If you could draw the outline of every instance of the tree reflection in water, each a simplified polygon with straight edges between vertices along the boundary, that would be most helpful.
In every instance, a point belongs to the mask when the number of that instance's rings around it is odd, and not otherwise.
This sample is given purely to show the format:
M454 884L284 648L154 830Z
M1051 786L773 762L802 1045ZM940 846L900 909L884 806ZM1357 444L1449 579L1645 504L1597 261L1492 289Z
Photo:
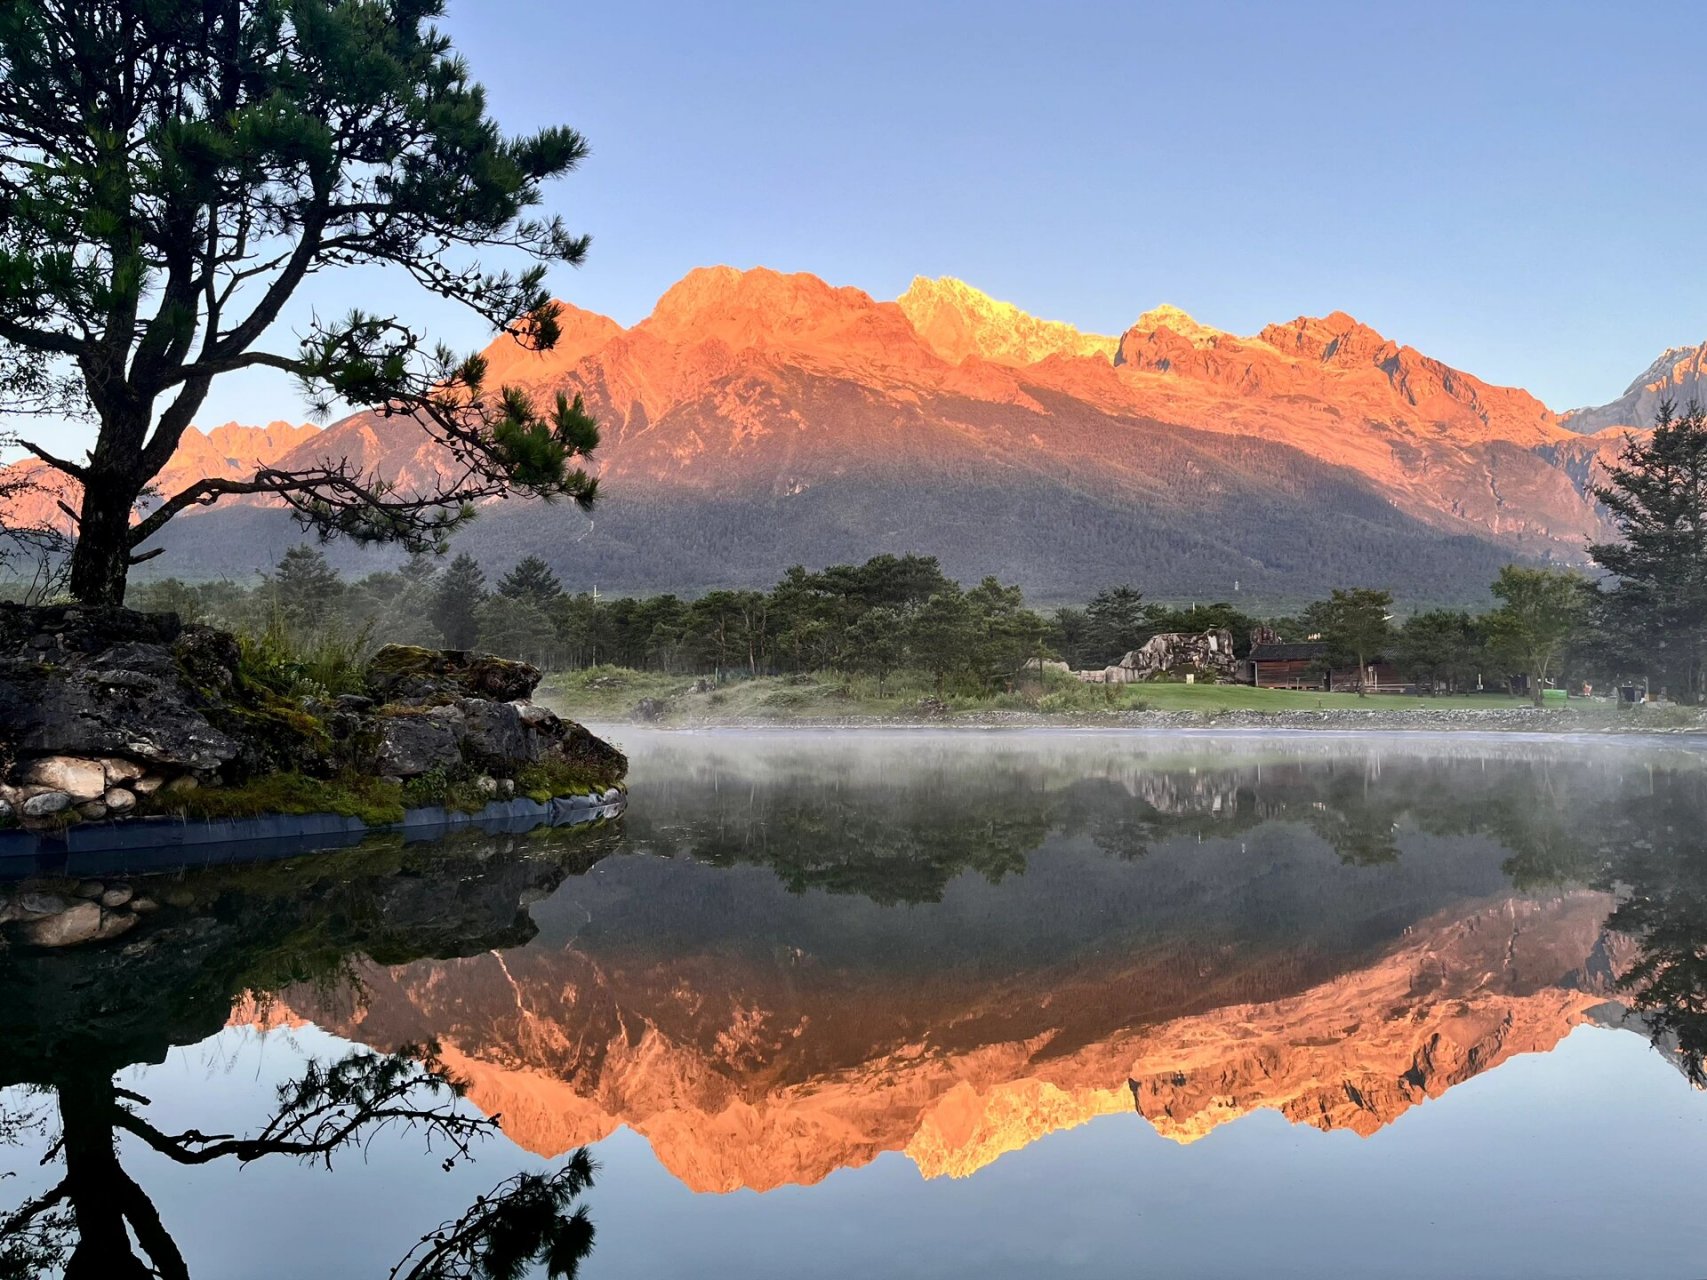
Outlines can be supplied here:
M240 1164L279 1155L322 1164L392 1128L413 1131L447 1171L498 1126L460 1104L464 1089L429 1044L383 1053L359 1048L332 1062L310 1062L298 1077L279 1086L273 1114L249 1135L163 1131L148 1119L149 1099L115 1084L115 1073L137 1062L159 1061L169 1046L196 1042L222 1028L235 1000L294 980L332 988L347 980L354 955L382 955L392 962L455 956L524 943L535 930L524 906L609 850L609 834L562 833L528 838L477 836L412 849L391 841L279 866L215 870L189 875L174 887L181 908L130 945L54 954L0 952L0 987L9 993L0 1017L0 1085L27 1085L54 1096L55 1106L0 1114L0 1142L14 1142L59 1120L46 1162L63 1163L62 1178L0 1219L0 1277L33 1277L60 1268L69 1280L159 1276L187 1280L190 1266L146 1191L122 1166L117 1138L130 1137L180 1165ZM518 1173L479 1198L465 1213L423 1234L390 1273L392 1280L514 1277L537 1265L553 1277L571 1277L593 1246L593 1226L578 1198L592 1184L593 1164L580 1149L549 1173Z
M972 754L959 746L869 768L826 751L772 754L761 767L664 764L619 831L520 839L485 837L421 848L384 843L284 864L198 872L175 883L177 901L113 945L52 954L0 950L0 1079L15 1107L0 1119L0 1143L46 1139L62 1177L0 1221L0 1276L188 1276L188 1263L144 1188L121 1166L120 1153L139 1143L179 1165L224 1164L288 1156L325 1163L384 1128L413 1127L429 1157L453 1165L496 1124L460 1104L460 1086L424 1039L445 1029L431 1022L306 1072L281 1088L274 1109L243 1135L163 1131L145 1099L114 1084L115 1073L218 1033L244 995L314 991L318 1007L359 1005L358 972L522 947L536 932L528 906L613 848L767 871L794 893L826 892L886 904L933 904L964 874L1004 886L1057 839L1145 868L1081 882L1115 891L1106 911L1084 912L1067 900L1031 919L1000 916L1000 955L979 916L917 915L917 947L896 930L880 955L825 902L801 902L786 939L758 915L735 926L744 946L787 941L878 989L968 959L969 984L1035 969L1044 992L1080 947L1115 958L1142 944L1189 961L1169 988L1167 959L1109 1015L1111 1027L1282 993L1375 954L1414 919L1490 889L1496 860L1518 891L1593 886L1614 895L1597 957L1604 988L1616 971L1627 1004L1652 1039L1700 1085L1707 1080L1707 858L1699 833L1707 810L1707 772L1693 759L1648 771L1634 754L1485 757L1400 751L1253 759L1257 752L1156 759L1122 749L1051 757L1046 749ZM393 1277L509 1275L522 1258L569 1276L593 1239L580 1199L593 1174L583 1150L543 1174L512 1177L458 1218L422 1235ZM619 953L719 954L724 941L701 899L653 897L605 914L593 932ZM1296 856L1279 878L1239 857L1247 832L1285 825L1317 854ZM1438 855L1411 900L1387 919L1379 885ZM1316 966L1253 990L1245 978L1302 947ZM1425 839L1483 839L1478 872L1451 879L1451 849ZM1033 1031L1022 1003L1002 1007L999 1034L1018 1039ZM1230 897L1194 883L1217 870L1245 877ZM1088 1004L1073 1044L1106 1029Z
M1657 1048L1674 1053L1691 1081L1707 1087L1707 841L1707 773L1698 757L1617 747L1605 754L1513 749L1491 755L1476 746L1410 750L1387 743L1374 750L1272 751L1262 744L1242 751L1119 749L1103 752L988 749L969 767L964 749L908 751L905 770L871 763L872 752L847 751L829 768L819 752L767 754L754 776L706 762L705 748L658 771L670 780L655 803L638 806L628 819L630 843L651 852L712 863L768 866L791 890L859 894L881 904L935 902L953 878L969 870L994 883L1025 872L1028 859L1051 835L1081 835L1110 856L1137 861L1162 841L1240 837L1267 823L1306 827L1351 867L1396 863L1404 835L1487 837L1505 849L1503 869L1518 891L1590 887L1611 892L1618 903L1605 928L1637 943L1636 958L1620 966L1618 986Z

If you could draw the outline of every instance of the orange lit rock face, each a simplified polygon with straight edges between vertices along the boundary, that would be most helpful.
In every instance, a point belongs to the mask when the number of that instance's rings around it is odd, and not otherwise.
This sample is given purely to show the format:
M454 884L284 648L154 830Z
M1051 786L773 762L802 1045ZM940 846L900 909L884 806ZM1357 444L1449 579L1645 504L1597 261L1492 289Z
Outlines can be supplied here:
M1274 957L1240 984L1264 994L1252 1004L1216 1002L1168 1017L1154 999L1157 957L1101 957L1069 969L972 982L948 977L898 989L809 968L731 973L723 956L592 958L576 950L518 952L368 971L365 1005L354 1013L314 1007L303 993L266 1015L273 1024L299 1016L382 1048L433 1030L474 1101L524 1147L551 1156L627 1125L647 1138L664 1167L699 1192L810 1183L888 1151L903 1151L927 1177L966 1177L1005 1153L1095 1117L1136 1110L1164 1136L1189 1142L1254 1109L1273 1108L1298 1123L1370 1134L1408 1109L1516 1054L1548 1050L1608 997L1606 978L1590 976L1609 900L1602 894L1576 893L1548 900L1505 898L1423 922L1380 957L1286 992L1287 971L1309 973L1309 959Z
M198 479L213 477L243 479L250 477L258 466L269 464L301 446L319 433L312 424L297 425L276 421L258 428L228 422L205 433L193 426L186 431L176 451L153 485L163 497L172 495ZM60 499L75 510L80 499L80 487L71 479L35 460L24 460L7 470L33 477L39 487L30 488L0 512L0 521L32 526L69 527L70 521L56 504Z
M510 377L536 392L582 392L606 430L597 465L609 491L789 494L835 476L931 474L941 468L1002 484L1040 469L1136 503L1153 499L1153 463L1137 445L1163 423L1284 445L1360 477L1401 511L1445 533L1471 533L1579 559L1583 540L1606 532L1585 489L1605 451L1588 448L1542 404L1522 390L1492 386L1389 340L1343 313L1273 325L1250 339L1222 333L1169 306L1146 312L1118 341L1033 317L953 279L919 279L893 304L807 275L716 267L689 272L632 330L568 307L563 345L546 355L521 355L507 338L487 352L495 380ZM412 488L431 482L439 456L408 423L363 414L334 425L298 458L346 457Z
M595 464L608 494L658 500L706 498L764 504L833 483L889 491L909 483L1021 490L1033 477L1116 510L1167 509L1183 492L1248 508L1270 502L1319 506L1330 484L1353 483L1431 533L1494 540L1507 552L1581 560L1584 541L1609 533L1588 491L1621 441L1621 433L1578 434L1602 422L1645 422L1661 391L1693 387L1704 352L1669 353L1617 404L1560 418L1524 390L1493 386L1389 339L1341 312L1270 325L1251 338L1219 331L1168 305L1145 312L1118 340L1036 318L953 279L918 279L893 303L801 273L710 267L691 272L662 296L650 316L627 330L605 317L565 305L562 341L549 353L530 353L506 337L487 349L490 384L514 383L543 399L559 391L583 394L605 433ZM446 458L411 421L362 412L306 438L282 456L285 466L344 460L414 491L434 485ZM198 473L230 474L224 461L257 451L200 438L186 440L183 471L205 450ZM269 434L266 452L292 442Z
M1082 333L1071 324L1035 319L1009 303L997 301L951 276L934 280L917 276L897 303L917 333L940 358L954 365L971 356L995 363L1019 366L1035 364L1053 355L1113 358L1119 342L1116 338Z

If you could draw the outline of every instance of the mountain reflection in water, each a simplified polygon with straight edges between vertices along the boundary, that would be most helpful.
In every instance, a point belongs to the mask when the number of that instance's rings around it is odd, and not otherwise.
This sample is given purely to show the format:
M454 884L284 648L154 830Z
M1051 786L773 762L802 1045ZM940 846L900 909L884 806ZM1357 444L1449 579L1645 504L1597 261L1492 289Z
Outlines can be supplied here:
M74 1104L120 1070L233 1025L314 1026L380 1054L428 1054L516 1144L550 1161L630 1127L674 1178L697 1192L809 1185L900 1151L927 1177L965 1177L1053 1132L1135 1109L1162 1136L1188 1143L1258 1108L1322 1129L1374 1134L1405 1111L1522 1053L1545 1052L1585 1022L1640 1031L1697 1084L1707 1040L1706 764L1691 751L1655 746L1476 739L1164 738L1093 734L629 734L633 801L620 825L586 837L326 859L186 876L187 905L152 919L119 947L60 955L0 954L0 1082L56 1088L69 1138Z

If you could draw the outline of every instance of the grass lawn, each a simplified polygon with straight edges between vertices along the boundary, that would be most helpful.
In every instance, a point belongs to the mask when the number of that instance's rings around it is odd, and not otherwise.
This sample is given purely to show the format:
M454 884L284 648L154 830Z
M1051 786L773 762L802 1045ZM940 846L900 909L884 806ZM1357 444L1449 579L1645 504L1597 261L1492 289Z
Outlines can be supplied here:
M1194 710L1207 712L1241 710L1276 712L1340 708L1379 710L1505 708L1528 706L1528 699L1499 694L1480 694L1424 697L1374 693L1363 698L1351 693L1280 689L1262 689L1239 685L1190 685L1170 683L1149 683L1128 687L1133 696L1155 710Z
M873 678L829 673L733 680L717 687L693 677L602 667L549 676L537 696L554 710L577 719L627 719L640 699L651 698L663 703L665 723L706 724L737 721L844 720L869 718L916 719L920 700L934 693L928 677L903 673L888 680L880 693ZM1090 685L1054 676L1041 690L1031 684L1011 693L971 694L950 692L945 700L952 712L1033 712L1069 720L1110 712L1149 710L1211 714L1238 711L1279 713L1344 708L1391 711L1514 708L1528 705L1525 699L1490 694L1447 697L1425 697L1263 689L1232 685L1150 683L1121 686Z

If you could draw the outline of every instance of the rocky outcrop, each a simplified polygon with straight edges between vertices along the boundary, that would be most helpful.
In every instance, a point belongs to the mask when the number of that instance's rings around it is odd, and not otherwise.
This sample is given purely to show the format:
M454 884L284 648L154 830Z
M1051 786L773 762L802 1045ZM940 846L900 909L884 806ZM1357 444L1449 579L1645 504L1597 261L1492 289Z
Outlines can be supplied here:
M1231 631L1213 628L1200 634L1164 633L1152 637L1142 646L1123 655L1119 662L1102 669L1071 673L1090 683L1124 684L1161 679L1191 677L1199 681L1231 683L1237 681L1238 667Z
M160 812L208 812L217 816L266 811L229 802L231 795L285 773L323 785L295 788L309 805L347 784L359 790L368 809L436 804L524 793L535 800L615 787L627 771L624 757L580 726L528 701L541 676L532 666L491 656L390 646L378 652L366 670L362 692L315 700L287 697L268 673L245 670L237 641L228 633L118 608L0 606L0 825L46 828ZM222 803L191 794L220 789Z

